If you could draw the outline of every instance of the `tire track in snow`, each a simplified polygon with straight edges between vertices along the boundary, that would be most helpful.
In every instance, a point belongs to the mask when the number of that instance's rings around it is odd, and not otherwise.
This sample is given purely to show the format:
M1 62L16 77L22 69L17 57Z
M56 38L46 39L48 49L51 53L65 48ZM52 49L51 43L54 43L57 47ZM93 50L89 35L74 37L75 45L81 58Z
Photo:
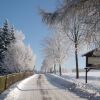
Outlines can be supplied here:
M42 86L43 83L45 84L43 78L43 76L41 75L38 76L37 84L40 89L39 88L40 92L41 96L42 94L42 100L52 100L51 97L50 98L48 92L45 88L44 90ZM41 83L42 83L42 84L41 84Z

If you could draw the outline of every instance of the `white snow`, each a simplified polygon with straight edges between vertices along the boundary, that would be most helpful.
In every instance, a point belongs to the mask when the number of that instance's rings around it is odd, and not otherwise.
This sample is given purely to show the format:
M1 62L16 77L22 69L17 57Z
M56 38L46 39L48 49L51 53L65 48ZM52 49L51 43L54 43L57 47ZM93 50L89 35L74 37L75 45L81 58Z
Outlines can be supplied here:
M36 55L34 54L32 49L30 45L26 45L24 42L25 37L23 33L20 31L16 30L15 35L16 40L13 44L13 41L9 46L7 50L6 55L4 59L3 66L9 70L11 72L16 72L17 70L17 73L20 69L20 71L33 70L34 68L36 57Z
M64 82L64 84L70 85L72 82L73 87L74 85L76 90L77 89L81 90L86 93L89 92L87 93L91 93L87 96L89 97L90 95L90 98L92 94L94 98L96 97L100 97L100 71L96 71L94 72L88 72L88 83L85 83L85 72L80 72L80 78L78 79L75 78L76 73L71 73L73 72L67 73L63 73L62 77L61 77L58 75L53 74L53 76L52 75L48 75L49 80L50 79L49 81L51 81L51 84L54 80L56 83L60 83L58 85L56 84L57 87L60 86L59 88L63 88L62 85L63 87L63 82ZM31 82L29 81L33 79L34 77L36 80L38 75L34 75L22 81L18 84L17 83L17 88L15 85L15 87L11 89L11 91L7 94L6 99L0 99L1 100L14 100L14 98L18 98L21 93L22 92L18 89L26 89L27 86L26 85L27 82ZM28 90L30 87L32 90L33 86L32 88L33 84L32 86L28 86ZM57 77L58 77L58 79L54 78ZM64 80L66 80L66 82L63 81ZM54 75L56 77L53 77ZM60 84L61 82L62 84ZM70 88L69 86L68 88ZM98 100L97 98L96 100Z
M16 100L17 100L18 97L19 97L20 94L20 92L18 88L21 88L21 89L24 88L26 82L27 83L28 81L31 80L32 78L36 78L37 77L37 75L33 75L33 76L31 76L12 86L10 88L5 91L0 95L0 100L14 100L14 98L16 98ZM2 96L5 95L5 97ZM2 99L2 98L4 98ZM6 95L5 94L6 94Z
M76 73L72 72L68 73L63 73L61 78L65 79L66 80L76 84L77 88L79 88L83 90L84 91L86 91L90 93L94 93L96 97L98 94L100 97L100 71L91 71L93 72L88 72L88 83L85 83L85 72L81 72L79 73L80 77L81 78L77 79L75 77ZM57 77L59 77L58 75Z

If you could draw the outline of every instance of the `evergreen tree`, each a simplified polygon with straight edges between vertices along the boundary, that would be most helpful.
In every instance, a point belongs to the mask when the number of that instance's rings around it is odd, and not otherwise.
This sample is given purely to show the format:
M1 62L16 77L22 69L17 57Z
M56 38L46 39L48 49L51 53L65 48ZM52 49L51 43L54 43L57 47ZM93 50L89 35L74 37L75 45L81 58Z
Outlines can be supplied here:
M13 42L14 42L15 39L14 34L15 31L13 26L10 30L10 28L7 20L5 20L4 25L2 31L3 29L2 34L2 39L4 42L4 50L7 50L8 46Z
M0 29L0 66L3 66L4 59L7 51L8 46L9 47L11 43L15 41L15 39L14 35L15 31L13 27L11 28L10 28L7 20L6 19L3 26L4 27ZM1 68L0 69L1 72L0 73L2 72L1 69L3 70L4 68L3 67Z
M11 37L9 25L7 20L5 20L3 28L3 31L2 38L5 44L5 50L7 50L7 47L10 43L11 38L10 40Z
M15 37L15 30L13 25L11 29L10 42L15 42L16 38Z
M2 29L0 29L0 64L1 66L2 59L4 56L3 57L4 54L5 44L2 37L2 32L3 34Z

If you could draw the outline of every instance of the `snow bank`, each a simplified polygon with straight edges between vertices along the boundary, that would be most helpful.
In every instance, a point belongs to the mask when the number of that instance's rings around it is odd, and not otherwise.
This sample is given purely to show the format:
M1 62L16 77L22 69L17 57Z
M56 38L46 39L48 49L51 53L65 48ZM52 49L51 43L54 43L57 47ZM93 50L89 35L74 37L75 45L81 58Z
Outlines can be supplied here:
M1 94L0 96L0 100L15 100L16 97L16 99L17 100L17 98L18 98L20 94L20 90L18 90L24 88L25 84L26 83L33 78L36 78L37 76L38 75L34 75L32 76L31 76L25 79L20 82L13 85L8 89Z
M95 94L95 96L100 96L100 71L96 71L94 72L88 72L88 83L85 83L85 72L80 72L80 78L78 79L75 78L76 73L71 73L73 72L67 73L63 73L62 78L67 80L68 81L69 81L76 84L76 88L79 88L83 90L84 91L88 92L92 94Z

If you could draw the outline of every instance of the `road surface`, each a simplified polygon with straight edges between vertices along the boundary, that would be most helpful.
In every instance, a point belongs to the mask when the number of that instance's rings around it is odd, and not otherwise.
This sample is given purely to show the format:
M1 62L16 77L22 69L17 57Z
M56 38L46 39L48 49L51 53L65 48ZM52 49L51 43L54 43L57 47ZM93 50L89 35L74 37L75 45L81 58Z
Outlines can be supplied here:
M34 75L27 79L23 81L15 88L9 93L5 100L75 100L73 99L78 100L87 100L82 98L81 98L75 94L69 91L63 83L61 83L61 80L59 83L59 79L55 79L57 78L50 76L52 75L48 75L40 74L42 75L35 74L37 75ZM72 85L73 84L67 83L65 84L68 86Z

